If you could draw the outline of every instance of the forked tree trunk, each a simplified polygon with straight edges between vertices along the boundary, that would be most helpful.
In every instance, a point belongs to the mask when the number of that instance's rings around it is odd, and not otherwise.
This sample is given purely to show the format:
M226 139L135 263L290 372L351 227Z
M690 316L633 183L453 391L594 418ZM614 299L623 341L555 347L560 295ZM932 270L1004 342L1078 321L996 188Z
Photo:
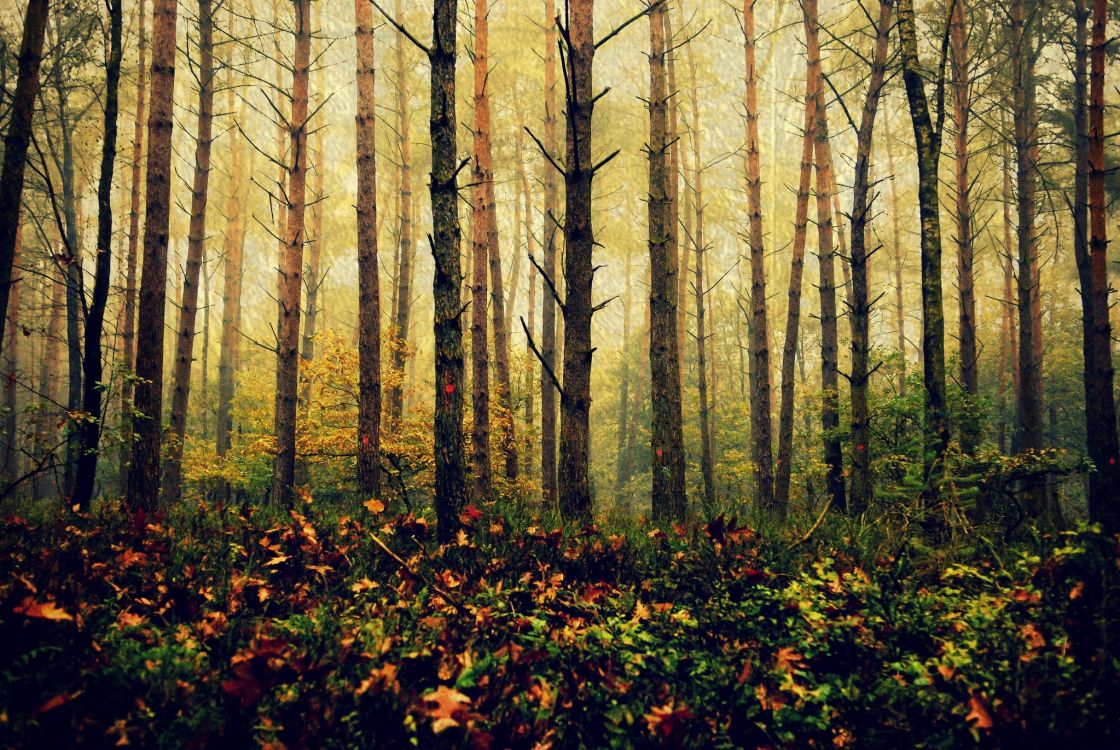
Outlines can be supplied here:
M771 408L770 358L769 347L770 338L766 304L767 300L758 121L755 13L756 0L743 0L743 23L746 78L745 106L746 116L746 168L751 276L750 374L751 432L752 453L756 474L756 502L759 507L772 508L774 503Z
M211 0L198 0L198 71L199 91L194 170L188 243L174 356L174 386L162 491L164 504L177 503L181 496L182 455L189 405L197 319L199 278L205 252L206 234L206 215L208 199L214 102L213 21Z
M35 100L39 89L39 76L49 5L48 0L29 0L25 14L21 44L19 52L16 88L8 115L8 129L5 137L3 165L0 174L0 347L3 343L14 263L27 152L29 147Z
M164 345L171 157L176 40L177 0L154 0L151 79L151 106L148 121L148 140L143 263L138 314L133 430L135 434L129 473L127 498L129 506L136 512L154 509L159 498Z
M358 351L359 357L359 386L357 460L357 487L360 497L375 498L380 496L381 341L380 332L380 305L377 246L375 103L375 61L372 10L367 0L355 0L356 35L357 39L356 74L358 85L358 107L356 116L358 193L356 201L359 287ZM433 65L433 123L437 120L435 64ZM439 461L441 415L437 405L437 470ZM437 293L437 322L440 309L440 299ZM441 533L443 533L443 519L441 515ZM433 174L433 193L436 180ZM451 13L454 19L454 2Z
M102 393L103 368L102 337L106 309L111 283L111 247L113 231L111 197L117 145L119 88L122 54L122 37L123 15L121 0L110 0L107 4L109 15L109 52L106 62L106 79L103 134L97 201L98 215L94 286L86 320L82 404L86 416L79 428L79 453L73 501L84 509L89 507L96 479L101 431L103 426Z
M295 0L295 45L291 91L290 144L287 174L288 184L286 194L287 214L285 246L279 265L276 384L275 391L274 430L276 443L270 500L274 504L286 506L292 502L295 479L296 444L295 435L299 372L299 337L303 280L303 248L305 240L308 99L311 31L310 16L310 0Z
M651 470L652 474L652 516L657 521L678 521L685 516L685 477L680 374L675 285L673 262L677 252L669 225L672 220L669 166L668 115L667 111L668 95L665 68L664 4L657 4L650 13L650 82L649 113L650 121L648 221L651 283L650 290L650 365L652 388ZM701 391L701 420L706 419L705 392ZM698 339L702 358L703 338L702 329ZM569 287L569 308L574 289ZM698 298L703 288L698 281ZM698 305L702 316L703 302Z

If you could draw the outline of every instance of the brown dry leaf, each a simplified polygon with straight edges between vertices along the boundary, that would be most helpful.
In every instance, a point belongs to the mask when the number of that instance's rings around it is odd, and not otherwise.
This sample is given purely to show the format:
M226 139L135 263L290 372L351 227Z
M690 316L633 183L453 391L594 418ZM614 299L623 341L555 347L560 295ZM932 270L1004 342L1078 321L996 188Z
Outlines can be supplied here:
M424 696L424 702L429 716L433 719L432 728L433 732L438 734L446 729L459 726L460 722L470 705L471 699L462 693L444 685L440 685L433 691Z
M975 721L976 728L983 729L991 729L993 725L991 716L983 700L974 693L969 700L970 711L966 716L966 721Z

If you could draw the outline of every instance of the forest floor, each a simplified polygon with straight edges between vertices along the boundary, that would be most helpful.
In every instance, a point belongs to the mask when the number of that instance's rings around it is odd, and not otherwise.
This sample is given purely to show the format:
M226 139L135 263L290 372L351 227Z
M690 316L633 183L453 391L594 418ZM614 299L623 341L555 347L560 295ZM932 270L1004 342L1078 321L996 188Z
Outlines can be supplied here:
M111 506L84 517L66 511L34 521L8 515L0 539L0 737L2 746L503 748L638 747L1117 747L1120 731L1120 543L1087 529L1044 537L1027 547L993 547L952 559L912 549L863 560L827 522L809 542L791 546L788 535L762 534L726 519L662 529L637 525L620 534L592 527L564 532L490 508L468 507L457 543L438 547L429 523L412 515L390 516L376 500L341 511L305 497L296 511L197 508L139 521Z

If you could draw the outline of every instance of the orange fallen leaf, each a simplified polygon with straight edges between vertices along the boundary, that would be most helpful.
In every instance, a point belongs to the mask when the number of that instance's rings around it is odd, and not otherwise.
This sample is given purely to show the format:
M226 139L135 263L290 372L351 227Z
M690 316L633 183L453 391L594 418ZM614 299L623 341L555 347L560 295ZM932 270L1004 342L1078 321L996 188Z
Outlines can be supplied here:
M21 604L13 608L14 612L30 618L44 619L56 621L74 620L73 616L51 601L39 602L32 597L26 597Z
M966 721L975 721L976 728L981 729L990 729L994 725L990 714L982 699L973 693L969 701L970 711L966 716Z
M377 514L382 513L385 509L385 504L381 501L375 498L372 498L363 503L363 506L372 513Z

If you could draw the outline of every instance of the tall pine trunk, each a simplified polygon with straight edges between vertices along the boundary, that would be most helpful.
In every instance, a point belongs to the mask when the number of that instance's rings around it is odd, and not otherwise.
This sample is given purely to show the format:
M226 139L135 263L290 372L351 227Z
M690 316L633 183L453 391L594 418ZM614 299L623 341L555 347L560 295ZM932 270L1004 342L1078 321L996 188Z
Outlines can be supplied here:
M487 0L475 0L474 21L473 82L474 123L472 128L473 148L471 197L472 247L471 327L472 391L472 463L475 500L488 499L492 491L492 471L490 453L490 390L487 309L488 278L492 216L488 186L493 180L489 136L489 101L486 89L488 74L488 39Z
M5 407L4 420L5 428L3 464L2 468L3 476L12 479L18 476L20 465L18 430L18 396L17 389L19 378L19 340L21 336L19 329L20 306L24 280L19 276L13 276L11 283L11 291L7 313L6 339L4 343L4 401ZM19 269L21 260L23 227L21 222L17 229L13 251L13 269Z
M223 252L223 266L222 313L218 368L219 374L216 426L216 452L219 457L225 457L232 446L232 402L236 387L236 371L241 335L239 329L243 275L243 255L245 235L244 206L244 148L240 134L235 130L229 133L229 149L230 179L227 193L226 224ZM227 91L227 108L232 113L234 108L232 80ZM229 487L222 487L222 495L228 497ZM244 114L243 106L239 114Z
M557 301L549 294L542 294L542 325L541 342L542 368L540 381L541 395L541 456L542 500L545 507L555 507L557 502L557 390L549 373L557 371ZM557 79L556 74L557 36L554 0L545 0L544 85L544 148L550 154L557 154L558 148L556 129L557 115ZM555 171L550 164L544 164L544 210L542 215L543 273L547 278L546 282L558 286L557 271L557 236L561 221L558 184Z
M376 169L374 50L372 11L367 0L355 0L356 35L357 39L356 72L358 87L358 107L356 116L358 191L356 202L359 288L359 323L358 328L359 384L357 462L357 488L361 496L371 498L380 497L381 340L380 333L380 304L377 247ZM435 67L433 63L433 122L437 119ZM437 469L440 445L439 424L440 413L437 405ZM433 137L433 161L437 143ZM437 334L437 365L440 340ZM440 300L437 293L437 321ZM433 193L437 181L433 173Z
M773 459L772 454L770 337L767 313L766 275L758 123L758 73L756 66L755 0L743 0L743 21L746 77L745 107L746 115L746 167L751 277L750 373L752 458L755 464L757 488L756 502L759 507L772 508L774 504Z
M206 249L206 214L208 201L214 103L213 21L211 0L198 0L198 111L187 253L174 355L174 385L162 490L164 503L176 503L181 497L182 453L189 407L197 318L199 278Z
M397 301L394 311L394 333L396 338L392 347L392 365L395 377L388 396L390 423L396 425L402 419L404 398L405 362L410 322L413 239L412 208L412 152L410 132L410 100L407 70L404 55L404 34L397 33L395 43L397 110L397 128L400 165L400 203L398 247L399 262L397 270L396 291ZM401 1L396 0L395 11L399 18L401 11Z
M159 497L163 375L164 363L164 326L166 295L171 157L176 40L177 0L154 0L151 78L151 105L148 120L148 140L143 261L138 312L133 428L135 436L129 472L127 498L129 506L137 512L155 509Z

